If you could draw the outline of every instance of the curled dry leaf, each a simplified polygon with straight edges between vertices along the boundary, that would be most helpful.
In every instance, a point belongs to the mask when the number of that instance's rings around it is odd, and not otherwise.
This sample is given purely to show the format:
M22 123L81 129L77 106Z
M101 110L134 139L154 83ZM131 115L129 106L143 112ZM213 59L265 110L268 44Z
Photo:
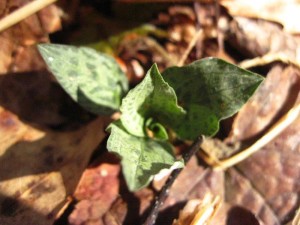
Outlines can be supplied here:
M241 16L253 18L263 19L277 22L283 25L286 32L293 33L300 33L300 26L298 22L300 18L299 16L300 4L298 0L255 0L251 1L243 0L224 0L219 2L230 11L228 12L233 16Z
M268 53L276 53L280 52L283 53L289 57L295 59L297 58L296 54L297 54L296 50L298 46L297 39L293 35L286 33L276 24L272 23L268 21L261 20L257 20L241 17L234 17L229 23L229 31L230 35L227 37L229 42L234 48L238 48L244 55L254 57L260 56L264 55Z

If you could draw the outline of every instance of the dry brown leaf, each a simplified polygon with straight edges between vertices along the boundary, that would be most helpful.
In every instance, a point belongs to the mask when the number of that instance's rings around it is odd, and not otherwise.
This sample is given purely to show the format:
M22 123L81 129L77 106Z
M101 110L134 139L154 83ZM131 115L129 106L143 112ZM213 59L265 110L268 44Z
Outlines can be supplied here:
M280 52L286 55L291 58L296 58L298 44L296 39L293 35L286 33L276 24L272 23L268 21L251 19L242 17L236 17L228 23L230 24L229 29L230 34L227 38L234 48L239 49L244 55L254 57L260 56L264 55L268 53L276 53Z
M289 34L285 32L276 24L272 23L268 21L251 19L246 18L242 17L235 17L230 23L230 30L229 28L231 34L228 38L228 40L234 47L239 49L245 55L249 57L256 57L252 59L247 59L241 62L240 65L242 67L247 68L269 64L275 61L280 61L287 64L291 64L300 67L300 46L299 37L294 35Z
M11 225L23 225L25 220L27 224L41 224L45 225L53 223L57 212L66 200L67 196L73 193L83 170L86 166L93 151L105 136L104 129L106 125L102 117L74 131L68 132L57 132L46 130L38 130L22 122L12 113L0 107L0 116L1 120L0 127L0 215L0 224Z
M237 165L238 170L230 169L227 173L226 186L229 191L226 191L227 200L232 204L242 205L254 213L266 224L284 224L292 219L296 209L299 207L300 177L300 145L299 132L300 118L287 128L277 137L258 152ZM300 100L300 74L299 69L291 66L282 66L282 64L275 64L269 73L266 80L258 91L248 103L242 108L234 122L231 137L231 142L241 141L256 137L260 135L275 122L284 113L295 104L299 104Z
M239 206L249 210L261 220L266 224L271 225L278 225L280 224L279 220L277 216L269 206L267 201L264 198L255 188L248 179L241 174L241 173L234 169L229 169L226 175L226 198L227 202L231 204L231 206ZM235 218L235 220L241 220L241 218ZM265 188L270 188L269 186Z
M39 54L35 51L30 51L30 55L27 50L27 48L32 45L41 42L48 42L48 34L58 30L61 26L58 11L55 5L50 5L36 14L32 15L16 25L0 33L0 49L1 47L0 56L0 75L9 72L21 72L35 70L42 68L44 65L41 61L37 61ZM31 0L22 1L14 0L5 0L0 2L0 18L1 18L9 14L13 11L21 7Z
M118 198L113 204L109 211L105 213L104 218L104 224L107 225L119 225L123 224L127 215L127 205L125 201L120 197L118 197Z
M111 205L118 195L119 187L119 180L118 178L120 167L118 164L101 163L101 164L95 167L89 168L84 172L80 182L75 192L74 197L80 202L75 205L75 208L69 218L70 225L82 225L86 224L90 225L103 224L107 224L103 220L103 216L110 209Z
M300 17L299 13L300 9L300 4L299 0L254 0L250 1L246 0L222 0L220 3L229 10L229 13L233 16L242 16L246 17L263 19L277 22L283 25L285 30L290 33L300 33L300 25L299 23Z
M256 191L262 196L267 204L271 209L281 223L289 221L294 214L296 209L299 205L298 198L299 200L300 184L300 143L299 134L300 119L298 119L279 136L261 150L238 165L237 167L251 184ZM243 204L242 200L237 194L233 199ZM253 211L253 205L248 208ZM261 208L258 212L262 213Z
M241 109L234 122L231 134L227 141L234 143L235 142L250 139L256 136L268 128L293 105L300 90L300 71L296 68L292 66L284 66L281 64L276 64L269 72L266 79L248 103Z

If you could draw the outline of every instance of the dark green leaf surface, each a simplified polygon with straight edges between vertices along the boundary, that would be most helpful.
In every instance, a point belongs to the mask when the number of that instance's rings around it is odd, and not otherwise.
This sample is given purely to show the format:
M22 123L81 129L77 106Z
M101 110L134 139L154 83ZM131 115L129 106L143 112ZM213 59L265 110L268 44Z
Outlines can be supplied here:
M124 126L128 132L136 136L142 137L146 137L145 122L150 118L163 124L164 125L172 124L175 120L181 120L185 116L185 112L182 108L177 105L177 100L176 95L172 87L169 86L163 79L161 75L158 70L157 66L154 64L148 72L146 76L142 82L129 92L122 102L121 109L122 114L121 117L121 121Z
M166 130L163 126L171 128L183 139L194 139L200 135L214 135L218 130L220 120L228 117L237 112L240 108L250 97L263 79L258 75L242 69L219 59L209 58L194 63L184 67L175 67L168 69L164 72L164 76L168 83L166 83L158 70L157 66L153 65L142 82L129 92L122 102L121 109L122 114L119 121L114 123L110 127L111 134L108 141L108 149L120 155L122 159L123 172L130 190L136 190L147 185L150 181L152 176L157 173L162 169L171 167L176 161L172 153L172 146L166 142L168 136ZM178 97L180 106L178 106L176 93Z
M39 44L38 48L43 58L51 71L55 76L64 89L75 101L88 110L97 114L109 114L119 109L121 100L123 96L128 89L128 85L126 77L119 67L116 61L111 57L89 48L54 44Z
M146 137L139 137L129 134L121 124L120 121L118 121L110 125L109 129L111 133L108 140L107 145L108 150L117 154L121 157L122 170L128 186L131 191L137 190L149 184L153 176L161 170L165 168L169 168L173 165L176 169L183 166L183 161L176 161L176 160L173 154L172 146L166 141L160 140L156 140Z
M172 127L179 136L184 139L193 139L202 134L210 136L215 134L219 128L219 121L229 117L236 113L246 102L252 95L264 78L259 75L240 68L223 60L215 58L205 58L183 67L174 67L166 69L163 73L163 77L168 84L175 90L179 103L187 112L186 117L175 123Z
M136 190L148 184L153 176L162 169L169 168L175 164L183 166L183 163L178 164L173 154L172 147L167 141L168 137L166 130L159 121L166 123L173 121L184 116L185 114L184 110L178 106L176 96L174 91L162 78L156 65L153 65L142 82L129 92L122 102L121 109L122 114L120 120L110 126L111 135L110 135L107 146L108 150L117 153L122 159L123 173L128 185L131 190ZM153 137L148 137L148 131L153 132Z
M163 140L168 140L168 134L164 126L161 124L157 122L156 122L151 118L149 118L146 122L146 129L148 129L148 132L151 132L154 139L155 138Z

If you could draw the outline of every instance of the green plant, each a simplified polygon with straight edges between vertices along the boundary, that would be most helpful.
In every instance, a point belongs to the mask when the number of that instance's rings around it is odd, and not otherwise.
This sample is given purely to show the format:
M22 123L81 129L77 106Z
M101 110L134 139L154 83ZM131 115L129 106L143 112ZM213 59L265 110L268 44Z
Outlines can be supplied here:
M123 174L131 191L137 190L149 184L153 176L162 169L171 167L180 168L184 166L183 160L177 160L173 153L172 144L169 140L168 135L171 131L181 140L193 140L201 135L212 136L218 131L220 120L230 117L239 110L244 103L250 98L263 79L260 75L248 71L217 58L206 58L182 67L172 67L167 69L161 74L155 64L148 71L143 81L125 95L128 90L128 83L125 76L114 59L89 48L50 44L43 44L38 46L40 53L51 71L68 94L83 107L96 114L110 114L120 109L121 115L119 120L113 122L107 129L110 133L107 145L108 150L118 154L122 159Z

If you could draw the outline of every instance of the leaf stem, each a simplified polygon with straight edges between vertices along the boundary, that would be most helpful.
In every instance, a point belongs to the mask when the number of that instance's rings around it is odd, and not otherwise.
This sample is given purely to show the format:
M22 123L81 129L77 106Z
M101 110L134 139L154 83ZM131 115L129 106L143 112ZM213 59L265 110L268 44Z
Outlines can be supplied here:
M256 57L251 59L247 59L239 63L239 66L243 68L247 69L251 67L262 66L271 63L275 61L280 61L287 64L291 64L295 66L300 67L300 64L298 60L294 58L289 56L286 54L281 52L277 53L271 53L273 52L269 53L268 53L260 57Z
M300 112L300 104L297 104L274 125L271 128L265 135L248 148L233 156L227 159L222 160L217 162L213 162L213 166L214 170L225 170L244 160L253 154L258 151L263 147L270 142L275 138L281 133L297 119L299 118ZM203 158L205 161L211 165L208 161Z
M36 0L27 4L21 8L17 10L0 20L0 32L1 32L10 27L18 23L24 19L30 16L47 6L53 3L58 0Z
M180 168L172 171L165 184L156 198L155 203L154 203L150 212L146 220L143 225L154 225L156 220L157 219L160 207L162 206L167 197L171 187L174 182L180 173L183 169L184 168ZM194 154L198 151L201 144L203 140L203 136L199 136L194 142L191 146L186 153L183 154L183 158L185 163L186 164Z
M196 33L193 38L190 42L188 46L180 59L177 64L177 66L183 66L185 61L186 61L187 58L193 48L196 44L199 39L203 39L203 35L204 35L203 29L200 28Z

